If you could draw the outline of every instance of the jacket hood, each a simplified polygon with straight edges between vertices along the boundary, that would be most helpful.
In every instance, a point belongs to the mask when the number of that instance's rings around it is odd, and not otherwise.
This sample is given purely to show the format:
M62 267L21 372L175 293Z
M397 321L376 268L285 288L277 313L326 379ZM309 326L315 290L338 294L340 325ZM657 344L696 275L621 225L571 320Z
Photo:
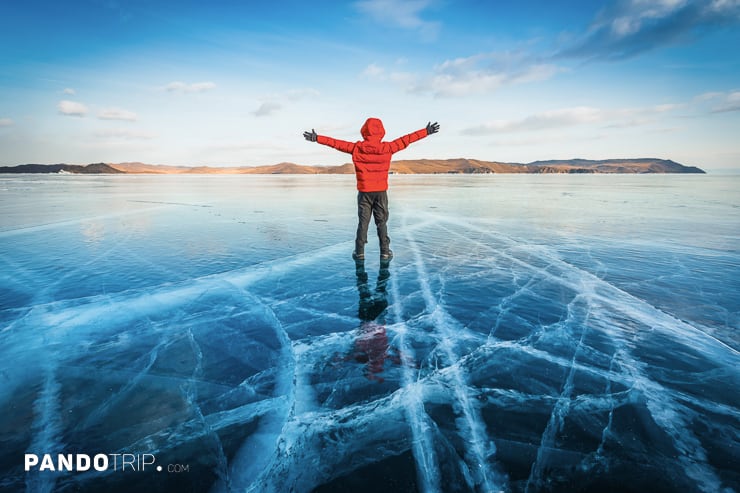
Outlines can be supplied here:
M361 134L364 139L370 141L379 141L383 138L385 134L385 130L383 124L381 120L377 118L368 118L364 124L361 129Z

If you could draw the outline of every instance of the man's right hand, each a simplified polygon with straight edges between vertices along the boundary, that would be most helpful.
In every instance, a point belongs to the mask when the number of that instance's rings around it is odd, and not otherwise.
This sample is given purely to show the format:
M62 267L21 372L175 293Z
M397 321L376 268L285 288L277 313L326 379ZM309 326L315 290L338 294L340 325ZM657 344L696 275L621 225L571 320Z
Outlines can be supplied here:
M429 122L426 127L427 132L427 136L438 132L439 130L439 125L437 122L433 123Z
M305 139L311 142L316 142L317 140L317 134L313 128L311 132L305 131L303 135Z

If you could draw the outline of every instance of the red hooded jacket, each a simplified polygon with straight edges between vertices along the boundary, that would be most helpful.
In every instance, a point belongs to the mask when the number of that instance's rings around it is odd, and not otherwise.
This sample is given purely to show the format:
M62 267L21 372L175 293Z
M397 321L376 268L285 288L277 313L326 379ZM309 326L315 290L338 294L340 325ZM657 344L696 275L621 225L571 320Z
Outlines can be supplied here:
M347 153L351 154L355 169L358 190L362 192L373 192L384 191L388 189L388 175L392 154L404 149L409 145L427 136L427 130L424 128L398 138L390 142L381 141L386 133L381 120L376 118L368 118L361 129L361 134L364 140L353 143L321 135L317 135L317 142Z

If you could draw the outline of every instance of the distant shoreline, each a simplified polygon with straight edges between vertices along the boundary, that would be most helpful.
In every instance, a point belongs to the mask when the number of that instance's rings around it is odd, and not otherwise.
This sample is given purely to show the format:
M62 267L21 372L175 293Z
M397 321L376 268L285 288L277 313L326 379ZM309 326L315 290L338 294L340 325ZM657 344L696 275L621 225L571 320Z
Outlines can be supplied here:
M430 159L392 161L390 173L395 174L657 174L674 173L704 174L705 170L692 166L686 166L671 160L648 158L593 160L580 159L537 161L530 163L508 163L461 158L457 159L436 160ZM220 167L200 166L196 167L161 165L137 163L96 163L85 165L61 164L26 164L0 167L0 173L9 174L209 174L354 174L354 166L350 163L339 166L309 166L292 163L281 163L273 165L250 167Z

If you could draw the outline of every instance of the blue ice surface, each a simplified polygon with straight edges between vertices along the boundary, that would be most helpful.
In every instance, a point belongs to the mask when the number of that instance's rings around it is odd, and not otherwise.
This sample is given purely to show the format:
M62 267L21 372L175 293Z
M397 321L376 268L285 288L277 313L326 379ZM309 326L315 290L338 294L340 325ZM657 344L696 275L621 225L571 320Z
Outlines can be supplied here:
M392 176L390 193L393 262L380 264L372 225L364 265L350 260L356 222L355 190L352 176L24 176L0 177L0 437L0 490L17 491L490 492L653 491L740 492L740 315L740 179L713 175L540 176ZM24 453L152 454L166 470L85 472L23 471ZM167 471L172 464L188 466L186 472Z

